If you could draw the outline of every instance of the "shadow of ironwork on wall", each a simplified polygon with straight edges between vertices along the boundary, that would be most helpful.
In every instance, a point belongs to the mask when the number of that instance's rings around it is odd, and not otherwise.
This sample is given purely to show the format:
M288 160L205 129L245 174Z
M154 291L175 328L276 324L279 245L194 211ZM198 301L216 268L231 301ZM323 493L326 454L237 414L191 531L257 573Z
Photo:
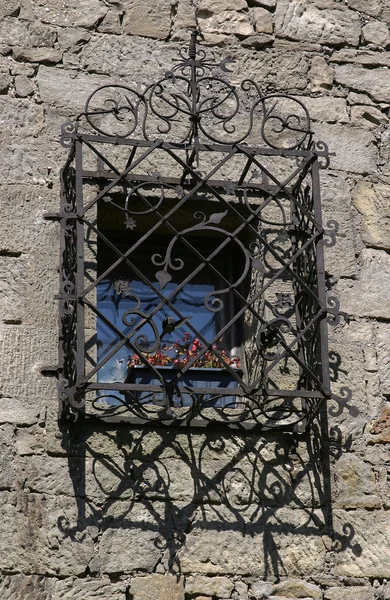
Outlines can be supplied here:
M64 436L78 508L78 523L71 523L63 520L58 524L65 534L71 536L90 527L97 528L96 547L100 562L100 573L107 573L115 577L136 571L169 572L179 575L194 572L213 574L253 574L266 579L322 573L335 553L349 549L357 556L362 550L354 540L354 529L347 521L337 533L333 527L329 466L331 459L341 452L341 432L334 427L329 437L326 411L322 410L308 432L299 436L277 433L258 435L224 434L214 431L192 431L90 427L81 428Z

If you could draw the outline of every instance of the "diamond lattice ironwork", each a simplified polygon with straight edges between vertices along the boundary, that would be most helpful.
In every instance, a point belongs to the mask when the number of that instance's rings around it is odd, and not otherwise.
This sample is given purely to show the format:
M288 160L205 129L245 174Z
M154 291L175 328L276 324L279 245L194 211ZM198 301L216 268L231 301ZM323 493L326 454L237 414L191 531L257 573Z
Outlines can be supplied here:
M326 304L323 252L323 233L319 189L319 169L329 162L325 143L313 143L309 114L300 99L283 94L263 94L259 86L249 79L234 87L221 76L229 61L209 61L203 49L196 48L197 31L192 34L188 56L183 53L171 71L141 92L123 85L100 86L90 97L76 123L62 126L62 143L71 150L62 174L63 194L60 218L62 236L60 305L61 309L60 382L62 415L78 414L115 422L209 425L221 424L239 428L280 428L292 430L300 423L308 423L330 392L327 341L327 321L337 321L337 302L333 298ZM338 227L330 224L333 239Z

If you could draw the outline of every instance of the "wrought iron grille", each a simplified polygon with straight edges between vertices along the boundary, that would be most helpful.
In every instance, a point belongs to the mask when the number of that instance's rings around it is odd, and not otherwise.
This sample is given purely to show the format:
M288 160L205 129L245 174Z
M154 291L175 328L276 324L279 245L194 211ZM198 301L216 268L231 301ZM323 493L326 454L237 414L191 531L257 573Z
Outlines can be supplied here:
M208 425L221 424L237 428L281 428L292 431L299 423L308 423L330 392L327 340L327 321L337 322L337 300L326 301L319 179L319 169L329 164L326 144L313 141L308 111L299 99L285 94L264 94L258 84L248 78L237 87L223 78L229 61L213 62L197 44L198 31L192 33L188 55L183 50L175 65L162 78L140 91L124 85L104 85L92 93L76 122L64 124L61 143L71 151L62 173L60 318L60 386L62 416L81 415L117 422Z

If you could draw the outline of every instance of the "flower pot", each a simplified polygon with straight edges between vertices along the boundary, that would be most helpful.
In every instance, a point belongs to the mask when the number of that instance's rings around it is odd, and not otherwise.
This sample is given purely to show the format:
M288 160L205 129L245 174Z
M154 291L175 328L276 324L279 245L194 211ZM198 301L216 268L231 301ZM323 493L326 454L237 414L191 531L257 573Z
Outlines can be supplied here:
M139 386L159 386L158 391L154 390L140 389L133 388L132 393L141 403L154 402L163 402L164 398L163 388L173 390L173 402L188 406L193 403L193 395L202 396L202 404L208 407L221 407L228 406L233 409L235 402L235 396L223 396L213 399L218 394L229 394L228 390L237 388L238 381L229 370L221 368L192 368L182 374L182 369L169 366L154 366L161 379L148 367L137 365L129 368L125 382ZM242 377L242 370L234 369L238 377Z

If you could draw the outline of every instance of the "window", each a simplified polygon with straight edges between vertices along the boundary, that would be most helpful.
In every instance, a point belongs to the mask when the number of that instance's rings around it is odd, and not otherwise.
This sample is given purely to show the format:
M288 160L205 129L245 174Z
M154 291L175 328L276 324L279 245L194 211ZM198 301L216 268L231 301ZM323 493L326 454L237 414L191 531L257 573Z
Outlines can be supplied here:
M171 272L169 281L158 280L160 268L156 262L163 257L171 240L168 236L152 236L132 254L128 262L124 261L114 270L109 269L115 258L102 240L98 244L99 267L102 272L110 271L97 285L97 305L104 318L97 318L97 359L99 364L121 341L121 334L127 336L128 342L117 351L97 373L98 382L105 382L152 383L158 386L159 376L166 381L173 381L182 367L193 361L192 372L181 376L177 381L178 387L196 385L196 377L202 379L202 385L224 387L222 379L231 387L235 387L235 380L232 374L222 372L225 362L241 375L241 341L242 319L228 326L234 315L234 298L228 293L221 310L215 311L204 299L212 299L226 287L226 281L232 281L240 261L225 249L217 251L218 243L206 237L192 237L190 241L197 250L197 255L192 254L179 238L176 242L173 250L176 257L183 261ZM118 249L123 255L131 244L138 244L139 236L129 233L125 236L118 230L103 233ZM190 398L182 391L172 400L177 403L191 404ZM152 401L153 393L139 392L136 398L141 402ZM110 402L116 399L119 393L113 390L99 394ZM229 403L229 398L211 400L208 394L209 404L221 406ZM217 254L209 266L205 260L213 254ZM137 266L142 269L142 275L137 274ZM225 329L225 333L219 339L219 332ZM199 369L207 370L202 376ZM230 403L236 402L233 396Z
M61 216L61 293L60 386L62 415L79 414L108 421L206 426L217 423L238 428L281 428L292 431L299 423L310 421L324 399L330 396L326 328L330 310L326 305L319 179L321 161L327 161L327 147L313 142L307 110L299 99L280 94L262 95L256 83L245 80L239 88L206 72L223 67L207 60L203 53L197 59L194 31L188 58L181 58L173 69L142 92L121 84L103 86L92 93L76 126L64 125L62 143L71 150L62 174L63 192Z

